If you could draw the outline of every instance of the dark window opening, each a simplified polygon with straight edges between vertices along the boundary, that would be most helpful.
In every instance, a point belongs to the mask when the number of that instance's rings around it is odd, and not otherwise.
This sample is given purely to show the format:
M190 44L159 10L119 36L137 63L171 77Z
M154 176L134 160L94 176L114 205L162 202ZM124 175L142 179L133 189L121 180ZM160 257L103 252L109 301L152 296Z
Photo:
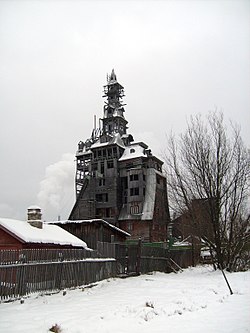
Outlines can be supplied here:
M113 160L109 161L107 163L107 168L110 168L108 169L113 168L114 168L114 164Z
M108 202L108 193L100 193L96 194L96 201L99 202Z
M103 179L99 179L99 186L105 186L105 179L101 178Z
M137 188L130 188L130 196L134 196L139 195L139 187L135 187Z
M137 174L133 174L131 175L130 176L130 181L135 181L139 180L139 175Z
M101 174L104 174L104 163L102 161L101 166Z
M126 177L122 177L121 180L122 187L123 189L127 189L128 187L128 178Z
M127 225L127 231L132 231L133 229L133 223L132 222L128 222Z

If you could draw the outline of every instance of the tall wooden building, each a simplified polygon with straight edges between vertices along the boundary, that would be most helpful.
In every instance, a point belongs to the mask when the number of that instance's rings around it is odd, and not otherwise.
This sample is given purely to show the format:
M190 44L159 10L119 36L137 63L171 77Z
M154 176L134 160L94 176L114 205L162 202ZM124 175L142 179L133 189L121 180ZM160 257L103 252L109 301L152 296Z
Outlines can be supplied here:
M146 241L165 241L167 226L169 219L169 213L167 196L166 179L162 172L163 162L155 156L144 142L134 142L132 135L127 133L127 121L124 116L124 105L122 101L124 94L124 88L117 80L114 69L107 79L107 83L104 87L105 104L103 117L100 121L99 128L94 127L91 137L84 142L80 140L76 156L76 176L75 180L76 192L76 201L69 217L70 220L93 219L103 219L116 226L130 233L132 239L141 238Z

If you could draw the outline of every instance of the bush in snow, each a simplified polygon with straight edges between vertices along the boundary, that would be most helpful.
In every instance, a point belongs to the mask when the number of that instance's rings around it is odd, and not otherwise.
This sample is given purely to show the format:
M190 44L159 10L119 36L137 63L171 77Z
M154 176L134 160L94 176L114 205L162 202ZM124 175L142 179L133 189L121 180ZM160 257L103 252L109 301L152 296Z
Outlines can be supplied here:
M62 331L62 330L60 326L61 325L56 324L52 326L49 330L51 332L57 333L61 333Z

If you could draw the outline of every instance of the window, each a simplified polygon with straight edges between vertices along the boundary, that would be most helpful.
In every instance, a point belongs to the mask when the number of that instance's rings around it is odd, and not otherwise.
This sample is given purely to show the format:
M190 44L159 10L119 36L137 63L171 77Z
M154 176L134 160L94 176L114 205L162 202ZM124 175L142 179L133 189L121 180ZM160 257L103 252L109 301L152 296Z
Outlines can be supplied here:
M139 205L137 204L133 204L133 202L130 208L130 214L133 215L139 214Z
M135 187L137 188L130 188L130 196L134 196L139 195L139 187Z
M105 186L105 179L103 178L101 179L99 179L99 186Z
M111 217L111 208L106 208L105 213L105 217Z
M139 175L137 174L133 174L131 175L130 176L130 181L138 181L139 179Z
M104 174L104 162L102 162L101 165L101 174Z
M96 194L96 201L99 202L108 202L108 193L100 193Z
M109 168L109 169L114 167L114 164L113 160L111 160L107 162L107 168Z
M130 151L130 153L135 153L135 149L131 148Z
M133 223L132 222L128 222L127 225L127 231L132 231L133 229Z
M126 177L121 177L121 181L122 187L123 189L127 189L128 187L128 178Z

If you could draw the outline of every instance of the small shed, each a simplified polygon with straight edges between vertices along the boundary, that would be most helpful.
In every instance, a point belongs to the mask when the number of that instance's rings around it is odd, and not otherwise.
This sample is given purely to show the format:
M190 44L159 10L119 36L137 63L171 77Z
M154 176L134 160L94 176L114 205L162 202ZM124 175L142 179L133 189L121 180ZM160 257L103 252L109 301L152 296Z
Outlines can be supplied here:
M88 248L86 243L82 240L56 225L50 225L43 222L39 220L27 221L13 220L15 219L0 218L0 250L11 250L32 249L36 248L43 249L41 248L53 249L57 249Z
M129 233L113 225L102 219L90 219L88 220L74 220L56 221L46 222L47 224L52 225L56 225L67 231L73 235L83 240L87 243L89 247L93 249L97 249L97 241L106 242L124 242L130 235Z

